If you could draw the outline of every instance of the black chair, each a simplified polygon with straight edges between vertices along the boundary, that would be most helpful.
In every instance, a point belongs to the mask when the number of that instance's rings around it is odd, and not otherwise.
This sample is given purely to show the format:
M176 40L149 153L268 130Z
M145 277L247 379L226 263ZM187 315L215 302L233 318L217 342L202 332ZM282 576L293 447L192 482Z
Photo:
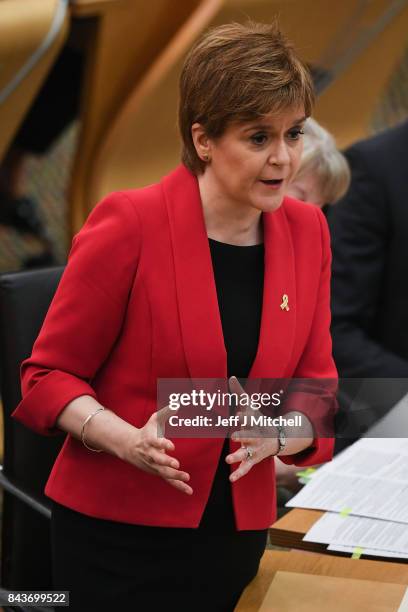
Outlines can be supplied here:
M0 472L0 484L4 490L3 503L1 586L10 590L52 590L49 519L50 515L50 503L43 493L44 487L54 461L63 443L64 436L41 437L9 417L21 398L19 371L21 362L29 356L64 269L60 267L0 275L0 377L4 416L4 462Z

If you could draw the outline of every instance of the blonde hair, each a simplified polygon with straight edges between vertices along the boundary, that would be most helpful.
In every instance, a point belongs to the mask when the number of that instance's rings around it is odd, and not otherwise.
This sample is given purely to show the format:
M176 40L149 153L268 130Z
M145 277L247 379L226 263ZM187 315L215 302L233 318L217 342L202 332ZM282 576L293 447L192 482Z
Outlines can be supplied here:
M250 121L271 112L278 112L287 108L303 105L307 116L311 115L314 99L313 83L308 69L295 52L293 46L283 34L276 23L266 24L249 21L245 25L237 23L224 24L209 30L191 49L184 63L179 83L179 127L183 143L182 162L195 174L203 172L205 165L197 154L191 134L191 127L196 121L203 126L208 137L214 139L221 136L231 123Z
M324 201L328 203L333 203L340 199L346 192L350 184L351 177L348 162L342 153L337 149L335 140L333 136L315 120L309 117L305 122L303 139L304 147L300 166L296 176L300 177L305 174L314 173L317 177Z

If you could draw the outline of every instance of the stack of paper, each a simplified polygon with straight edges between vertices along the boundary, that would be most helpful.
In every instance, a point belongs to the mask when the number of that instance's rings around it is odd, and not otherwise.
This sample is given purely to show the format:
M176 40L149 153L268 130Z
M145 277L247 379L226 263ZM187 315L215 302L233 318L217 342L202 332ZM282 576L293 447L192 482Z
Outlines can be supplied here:
M306 541L329 544L329 550L335 550L339 551L381 556L387 557L408 558L408 530L406 524L349 515L329 512L324 514L322 518L316 522L304 537Z
M367 439L359 440L331 462L312 474L308 483L297 495L288 502L287 506L331 511L318 520L305 536L305 540L329 545L329 550L349 552L387 557L408 558L408 439Z

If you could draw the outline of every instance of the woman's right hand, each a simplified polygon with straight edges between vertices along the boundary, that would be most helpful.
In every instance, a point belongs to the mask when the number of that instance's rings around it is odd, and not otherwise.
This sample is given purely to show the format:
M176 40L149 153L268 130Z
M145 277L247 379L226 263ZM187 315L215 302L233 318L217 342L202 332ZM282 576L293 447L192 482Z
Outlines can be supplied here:
M166 454L175 450L173 442L160 436L169 417L174 412L167 406L161 410L154 413L140 430L124 420L108 409L97 410L104 407L93 397L85 395L80 396L69 402L57 418L56 426L80 440L84 437L83 425L88 416L98 410L98 415L90 419L86 426L86 440L91 448L102 450L119 458L126 461L144 471L162 478L172 486L186 494L191 495L194 491L187 483L190 478L189 474L179 469L180 465L177 459Z
M191 495L193 492L192 488L187 483L191 476L186 472L179 469L180 467L179 461L174 457L169 456L166 452L172 452L176 449L173 442L163 437L159 437L160 432L169 415L173 413L168 406L153 414L141 429L133 428L128 437L127 443L122 456L124 460L144 471L162 478L172 486L184 493Z

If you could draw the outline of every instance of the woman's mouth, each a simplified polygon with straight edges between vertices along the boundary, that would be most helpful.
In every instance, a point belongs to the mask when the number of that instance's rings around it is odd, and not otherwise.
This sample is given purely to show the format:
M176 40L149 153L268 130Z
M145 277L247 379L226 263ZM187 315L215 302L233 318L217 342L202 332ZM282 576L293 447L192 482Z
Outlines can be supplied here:
M268 187L272 189L279 189L283 183L284 179L271 179L267 180L265 179L261 179L261 182Z

